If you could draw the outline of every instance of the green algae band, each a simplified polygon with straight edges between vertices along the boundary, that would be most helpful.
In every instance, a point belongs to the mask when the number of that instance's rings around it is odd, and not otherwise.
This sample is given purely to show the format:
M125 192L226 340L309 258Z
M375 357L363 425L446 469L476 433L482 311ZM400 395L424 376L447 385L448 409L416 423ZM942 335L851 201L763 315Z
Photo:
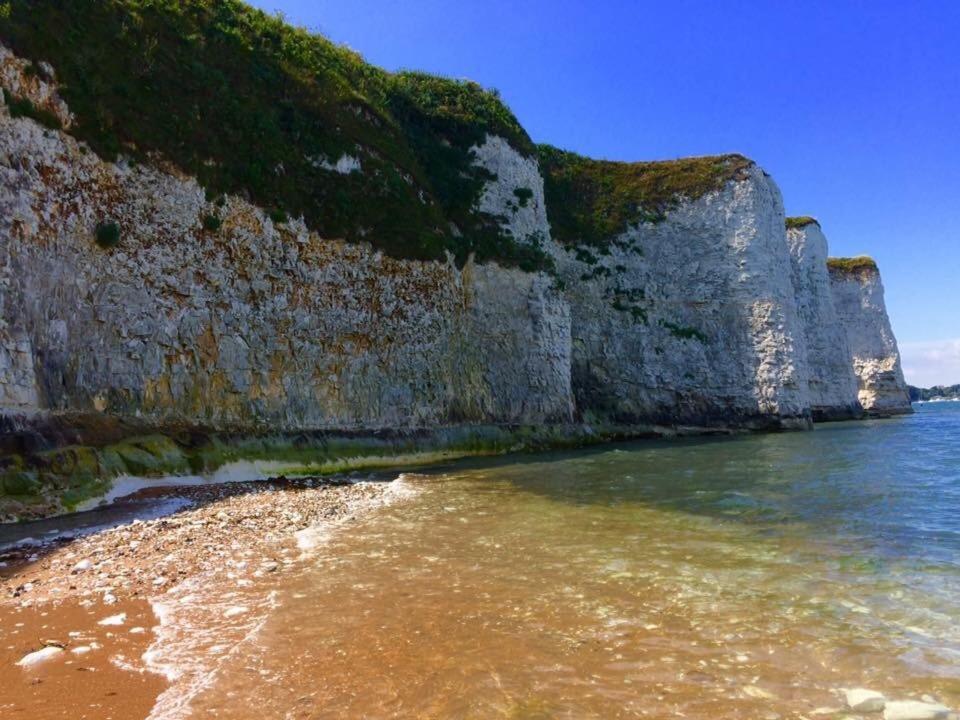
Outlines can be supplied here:
M159 434L132 437L100 447L72 446L37 453L2 457L7 469L0 471L0 518L25 519L70 511L108 494L116 478L125 475L143 478L169 477L174 484L177 476L200 475L210 476L231 463L260 463L274 475L331 475L348 471L382 469L435 463L465 456L495 455L513 451L582 446L652 431L634 428L590 430L572 427L528 427L464 426L425 432L386 432L379 435L319 432L260 436L180 432L175 437Z

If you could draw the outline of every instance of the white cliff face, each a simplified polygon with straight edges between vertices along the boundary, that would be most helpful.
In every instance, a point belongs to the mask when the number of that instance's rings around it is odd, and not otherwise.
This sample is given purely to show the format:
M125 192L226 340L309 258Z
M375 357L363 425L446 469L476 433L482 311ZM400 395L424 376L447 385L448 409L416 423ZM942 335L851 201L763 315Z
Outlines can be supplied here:
M780 192L757 166L697 200L678 203L661 222L639 224L611 241L608 250L561 247L551 239L540 168L501 137L489 136L473 150L476 163L492 173L478 201L478 210L496 217L517 241L539 244L556 261L558 277L487 265L405 261L387 257L368 246L323 239L297 221L277 225L260 209L234 196L213 205L196 182L167 167L104 162L69 135L11 115L0 105L0 263L0 409L104 412L157 420L254 429L408 428L460 423L542 424L570 422L806 428L812 410L850 406L851 374L825 287L823 236L786 239ZM901 402L893 396L903 387L891 333L876 316L870 341L846 333L864 398L873 407ZM25 64L0 47L0 82L70 124L70 112L57 93L51 69L26 77ZM856 311L834 281L837 322L863 324L863 308ZM95 227L105 221L120 226L120 246L105 250L94 243ZM362 172L346 155L330 170ZM209 214L222 221L217 230L203 229ZM874 296L857 284L856 298Z
M846 332L853 367L859 383L859 401L869 413L879 415L908 413L912 411L906 384L903 375L898 348L885 307L883 287L879 273L875 268L862 268L850 271L830 268L831 290L839 319Z
M609 256L590 248L564 250L552 241L545 208L543 181L536 160L522 157L501 138L489 136L485 144L475 149L478 163L496 175L481 195L480 210L505 218L504 226L518 239L547 240L541 246L556 259L570 305L572 341L572 385L579 417L592 421L637 422L806 425L809 412L805 339L798 331L779 189L759 168L754 167L747 178L692 203L683 203L662 222L637 226L612 242ZM530 189L530 199L523 208L518 205L516 189Z
M473 148L474 162L495 175L496 179L486 183L478 204L479 211L501 218L501 226L516 240L548 247L550 235L544 196L544 185L537 159L522 156L502 137L488 135L484 144Z
M366 247L320 238L296 221L278 227L258 208L232 197L221 207L207 202L197 182L157 168L104 162L65 133L48 130L27 119L14 119L0 106L0 325L0 406L10 409L103 411L155 419L247 428L404 428L442 425L451 421L529 423L570 420L568 312L562 298L543 276L489 266L459 270L451 263L399 261ZM119 224L120 246L106 251L94 243L94 228L106 220ZM223 221L218 231L204 231L202 219L211 213Z
M795 292L798 318L804 332L809 372L809 392L811 409L816 419L841 419L859 416L862 412L858 397L858 382L853 367L846 333L835 308L827 267L827 241L818 223L812 222L804 226L787 230L787 241L791 255L793 288Z
M754 165L745 178L670 211L664 221L636 226L611 243L609 255L585 246L565 252L561 267L572 309L574 391L578 409L585 417L648 418L691 424L806 425L809 411L805 341L798 327L780 193L772 181Z

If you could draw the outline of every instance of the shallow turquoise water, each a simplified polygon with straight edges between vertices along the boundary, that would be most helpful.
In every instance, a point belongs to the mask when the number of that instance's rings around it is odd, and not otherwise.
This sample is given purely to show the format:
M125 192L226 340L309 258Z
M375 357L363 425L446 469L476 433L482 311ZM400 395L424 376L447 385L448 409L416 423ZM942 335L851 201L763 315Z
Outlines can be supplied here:
M806 717L819 708L838 706L837 689L864 685L903 699L930 695L955 707L960 705L960 404L925 405L905 418L820 426L815 432L627 444L590 451L473 461L402 479L412 496L334 532L299 572L285 578L275 610L255 640L225 664L193 704L198 716L251 717L251 707L266 708L265 717L574 718L651 717Z

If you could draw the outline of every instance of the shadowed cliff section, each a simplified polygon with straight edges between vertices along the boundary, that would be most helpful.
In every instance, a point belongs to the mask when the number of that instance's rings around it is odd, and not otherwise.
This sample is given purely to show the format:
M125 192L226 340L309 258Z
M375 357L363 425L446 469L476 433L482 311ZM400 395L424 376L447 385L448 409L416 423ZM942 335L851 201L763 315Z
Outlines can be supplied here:
M808 363L810 370L808 384L811 408L815 421L840 420L861 417L865 411L858 400L858 380L852 363L847 330L839 318L831 288L827 240L818 221L810 216L785 218L786 236L792 263L792 279L796 296L797 310L806 340Z

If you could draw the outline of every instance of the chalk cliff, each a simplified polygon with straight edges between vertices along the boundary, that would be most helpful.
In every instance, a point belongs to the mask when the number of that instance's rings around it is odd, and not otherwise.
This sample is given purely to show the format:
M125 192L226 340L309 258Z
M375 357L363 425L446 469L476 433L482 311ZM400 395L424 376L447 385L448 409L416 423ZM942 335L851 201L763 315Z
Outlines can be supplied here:
M99 493L115 474L205 470L242 455L245 439L280 435L306 460L435 449L472 451L631 436L682 429L807 428L811 420L901 409L902 377L877 278L827 276L826 243L817 226L787 231L778 186L754 162L737 155L648 163L608 163L533 144L500 100L474 85L413 74L390 75L361 63L354 55L238 4L215 6L190 0L194 15L167 8L125 23L125 3L78 12L70 4L14 2L1 30L0 75L0 412L0 516L50 512ZM171 111L127 103L143 84L162 94L168 73L192 73L167 90L232 102L233 90L210 79L250 60L249 44L231 44L251 27L291 42L262 49L258 64L238 75L253 103L263 94L280 93L251 127L248 113L218 116L218 133L199 143L212 125L193 105L169 123ZM184 32L183 22L211 38L189 66L158 55L140 77L132 69L143 48L133 36L101 49L92 38L112 25ZM70 23L89 35L90 53L76 56L34 31L42 23ZM308 64L317 87L303 88L286 74L292 61ZM238 163L233 150L262 136L257 155Z
M791 427L807 425L810 411L805 393L807 369L802 335L798 333L784 234L782 201L775 185L756 165L748 164L725 186L674 208L661 219L632 224L600 248L576 241L566 246L558 263L567 290L572 316L574 394L583 416L634 422L654 419L669 423Z
M859 400L865 410L874 415L891 415L912 412L908 390L903 374L897 345L885 307L883 286L876 263L868 257L841 259L832 258L828 263L832 293L840 322L846 333L852 365L859 384Z
M828 252L827 241L818 222L812 218L789 218L787 222L787 243L791 253L793 286L795 294L799 321L805 338L809 371L808 386L810 406L815 420L846 419L860 416L864 411L858 399L858 382L851 359L846 329L836 310L827 267Z

